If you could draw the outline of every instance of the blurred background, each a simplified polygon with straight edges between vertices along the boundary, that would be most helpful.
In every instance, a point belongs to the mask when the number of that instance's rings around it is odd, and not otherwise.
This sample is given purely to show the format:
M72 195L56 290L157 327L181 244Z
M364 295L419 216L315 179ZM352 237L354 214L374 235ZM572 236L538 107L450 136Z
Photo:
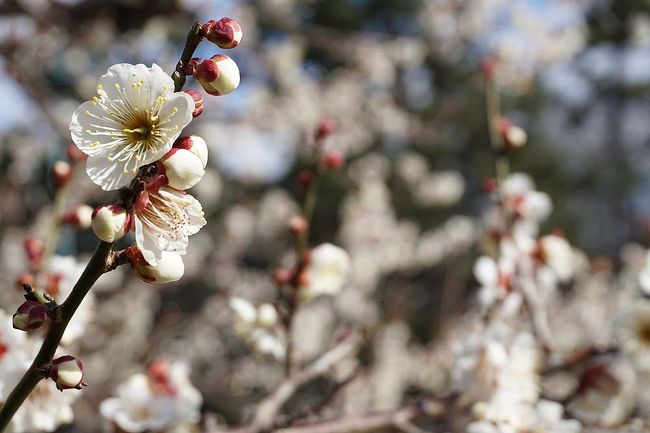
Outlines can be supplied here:
M297 357L304 363L326 350L337 328L361 323L377 332L364 361L371 368L359 389L372 388L366 399L347 401L349 408L388 408L423 390L444 388L444 374L430 367L417 378L384 373L400 363L398 352L419 360L447 323L471 307L469 300L477 285L471 270L479 251L480 217L489 200L482 189L485 179L494 175L481 64L488 57L494 61L503 114L528 131L528 145L512 154L511 169L528 173L553 200L553 212L542 231L560 230L573 244L607 268L620 267L620 248L633 242L646 244L650 227L650 2L625 0L0 0L0 277L3 285L0 304L9 312L20 298L14 282L27 267L22 244L27 236L47 238L54 210L53 163L65 157L71 115L77 105L93 96L97 80L113 63L155 63L172 72L193 21L229 16L244 28L243 42L228 54L240 65L241 85L232 95L205 98L205 111L186 131L204 137L211 153L205 179L190 192L202 202L209 224L191 240L182 281L164 286L146 286L124 268L104 277L95 289L94 311L81 338L71 343L87 364L89 387L75 405L76 423L63 431L99 431L97 407L121 381L155 358L183 359L192 365L192 379L204 397L202 409L234 424L245 418L247 409L282 382L282 366L253 355L234 333L227 297L236 295L255 303L274 300L276 290L269 271L293 261L286 221L300 209L297 176L307 163L315 130L323 119L333 119L336 128L324 145L345 155L345 169L324 175L309 243L333 242L349 251L355 272L352 283L339 297L311 303L296 320ZM67 211L82 203L95 207L114 198L91 183L80 169L61 209ZM55 254L88 258L96 243L93 232L63 226ZM204 42L195 55L204 58L220 51ZM187 86L201 90L191 78Z

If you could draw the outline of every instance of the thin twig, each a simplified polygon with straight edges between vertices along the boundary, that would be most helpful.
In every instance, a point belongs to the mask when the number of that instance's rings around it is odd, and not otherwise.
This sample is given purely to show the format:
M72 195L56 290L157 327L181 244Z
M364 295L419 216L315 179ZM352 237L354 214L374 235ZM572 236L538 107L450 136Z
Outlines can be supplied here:
M260 432L269 431L273 426L283 406L295 393L301 386L322 375L334 365L343 359L355 353L360 341L360 337L356 334L349 337L333 349L326 353L311 365L292 376L282 383L275 392L260 403L256 411L250 427L250 432Z

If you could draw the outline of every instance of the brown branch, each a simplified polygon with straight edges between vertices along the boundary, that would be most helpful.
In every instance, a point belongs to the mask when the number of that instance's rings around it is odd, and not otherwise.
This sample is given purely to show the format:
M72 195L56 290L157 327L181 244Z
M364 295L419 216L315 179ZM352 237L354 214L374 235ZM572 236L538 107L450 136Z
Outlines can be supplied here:
M343 359L355 353L360 342L360 337L357 335L352 335L306 368L300 371L282 383L275 392L260 403L256 411L248 431L253 433L269 431L273 428L283 406L295 393L301 386L326 373L330 368Z

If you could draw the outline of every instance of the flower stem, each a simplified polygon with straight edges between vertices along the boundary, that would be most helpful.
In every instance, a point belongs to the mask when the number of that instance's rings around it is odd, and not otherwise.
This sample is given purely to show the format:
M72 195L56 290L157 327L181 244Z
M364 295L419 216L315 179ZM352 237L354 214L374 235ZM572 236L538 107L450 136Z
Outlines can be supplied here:
M191 59L194 52L203 38L203 34L200 22L196 21L192 27L187 36L186 42L180 59L176 67L176 71L171 75L175 85L174 91L179 92L183 87L186 80L185 67Z
M101 241L85 269L66 300L61 306L62 313L60 322L52 323L47 333L44 341L32 364L9 395L0 410L0 433L4 432L18 409L43 377L40 370L51 361L54 356L69 322L86 295L96 281L104 272L109 255L113 244Z

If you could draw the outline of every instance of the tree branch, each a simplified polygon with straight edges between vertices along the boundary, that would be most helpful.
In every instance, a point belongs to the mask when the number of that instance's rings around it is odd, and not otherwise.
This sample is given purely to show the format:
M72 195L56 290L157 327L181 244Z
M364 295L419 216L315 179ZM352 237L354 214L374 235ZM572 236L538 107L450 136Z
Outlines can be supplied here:
M52 323L47 333L44 341L38 353L30 367L9 395L0 410L0 432L4 432L18 409L43 377L40 370L50 362L54 356L66 328L69 322L86 295L96 281L104 272L108 256L111 251L112 243L100 241L94 254L66 300L61 306L61 321Z

